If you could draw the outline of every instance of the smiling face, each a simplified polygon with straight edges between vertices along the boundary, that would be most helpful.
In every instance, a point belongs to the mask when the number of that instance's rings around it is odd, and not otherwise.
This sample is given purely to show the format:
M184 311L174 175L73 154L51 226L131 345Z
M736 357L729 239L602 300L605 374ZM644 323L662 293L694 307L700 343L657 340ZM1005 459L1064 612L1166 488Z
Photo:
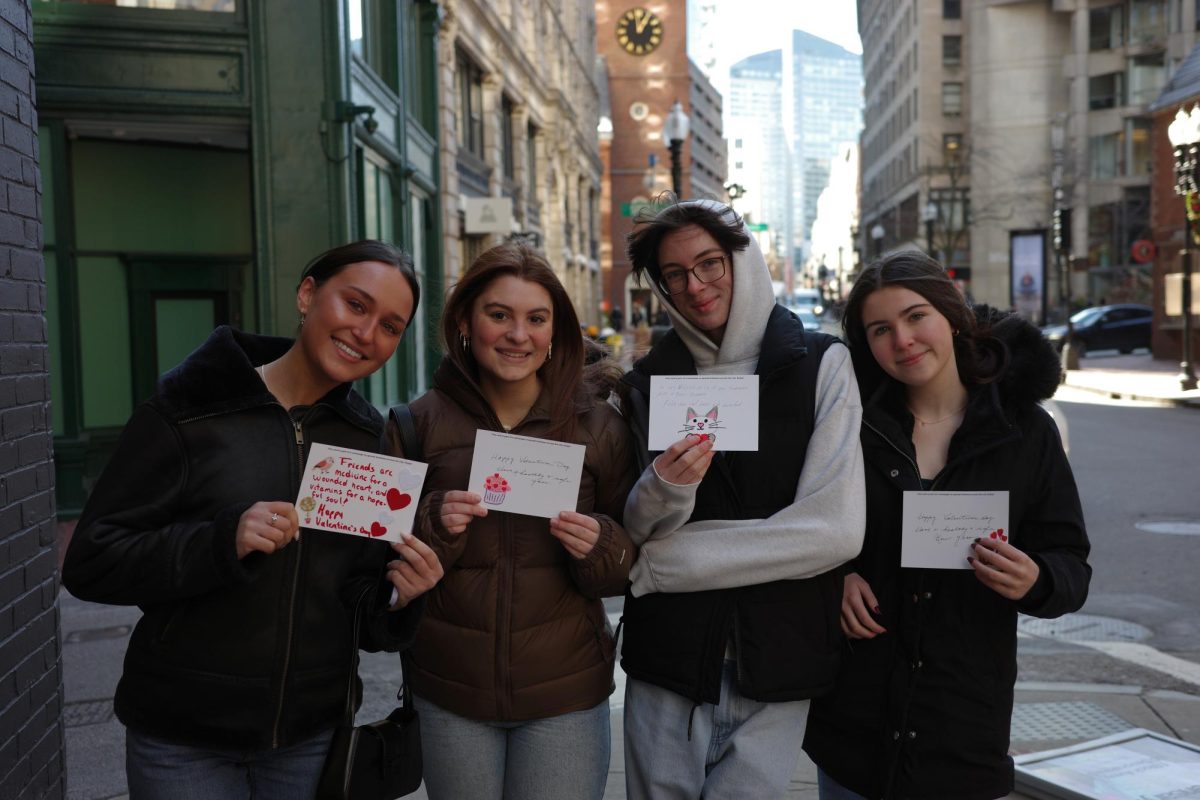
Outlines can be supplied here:
M910 387L939 388L944 385L949 387L960 383L950 322L919 293L897 286L889 286L872 292L863 302L862 317L866 338L874 358L888 375Z
M480 382L500 389L537 382L537 371L546 361L553 334L554 320L552 299L548 291L539 284L509 275L503 275L489 282L472 303L469 320L460 322L460 332L470 338L470 351L479 368Z
M348 264L318 286L310 276L302 282L297 292L297 308L304 317L298 340L316 375L335 384L358 380L376 371L393 355L403 333L412 317L414 301L412 291L400 270L391 265L375 261Z
M699 225L691 224L664 236L657 251L660 274L665 275L681 270L689 270L711 259L724 258L725 270L721 277L709 283L700 282L693 273L686 273L687 285L681 293L670 295L671 302L686 319L716 342L721 341L729 317L733 291L733 271L732 260L712 235Z

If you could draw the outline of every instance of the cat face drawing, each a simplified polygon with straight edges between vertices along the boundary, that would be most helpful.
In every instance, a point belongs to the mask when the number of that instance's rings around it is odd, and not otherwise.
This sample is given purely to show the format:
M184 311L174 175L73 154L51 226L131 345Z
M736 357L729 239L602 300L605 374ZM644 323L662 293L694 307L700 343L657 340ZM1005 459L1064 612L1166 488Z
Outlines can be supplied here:
M679 432L702 437L715 441L716 436L713 431L721 428L717 406L713 406L705 415L701 416L691 406L687 410L683 426Z

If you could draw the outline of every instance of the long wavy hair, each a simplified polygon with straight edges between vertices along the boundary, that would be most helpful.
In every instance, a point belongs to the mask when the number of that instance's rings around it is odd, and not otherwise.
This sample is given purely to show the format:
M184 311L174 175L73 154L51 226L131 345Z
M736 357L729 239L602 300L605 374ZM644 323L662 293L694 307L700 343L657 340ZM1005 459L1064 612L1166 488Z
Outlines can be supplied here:
M1009 352L1004 343L992 334L990 326L979 322L974 312L940 263L920 251L905 250L891 253L867 266L856 279L845 306L842 323L864 399L886 379L894 381L879 365L871 352L863 322L863 306L870 295L881 289L894 286L908 289L920 295L949 322L953 335L954 354L960 378L966 386L986 384L997 380L1009 363Z
M552 356L537 370L549 399L551 425L548 437L565 441L575 434L577 406L589 397L605 397L620 377L620 369L609 357L596 358L595 352L586 351L577 315L569 295L543 255L535 249L520 243L503 243L482 253L450 291L443 311L441 326L445 356L475 381L479 382L479 367L470 351L461 345L460 326L469 323L474 302L494 280L504 276L512 276L545 288L551 299L553 317ZM593 360L585 366L585 357L590 355Z

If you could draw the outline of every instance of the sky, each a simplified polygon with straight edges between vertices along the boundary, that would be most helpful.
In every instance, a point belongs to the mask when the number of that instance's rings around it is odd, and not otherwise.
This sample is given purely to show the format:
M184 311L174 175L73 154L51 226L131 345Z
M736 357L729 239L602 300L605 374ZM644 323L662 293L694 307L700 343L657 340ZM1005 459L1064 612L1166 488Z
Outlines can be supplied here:
M717 27L721 34L719 75L712 76L715 87L723 93L728 84L728 67L738 61L753 54L783 47L790 31L798 29L835 43L854 53L861 53L862 49L857 30L856 0L716 0Z

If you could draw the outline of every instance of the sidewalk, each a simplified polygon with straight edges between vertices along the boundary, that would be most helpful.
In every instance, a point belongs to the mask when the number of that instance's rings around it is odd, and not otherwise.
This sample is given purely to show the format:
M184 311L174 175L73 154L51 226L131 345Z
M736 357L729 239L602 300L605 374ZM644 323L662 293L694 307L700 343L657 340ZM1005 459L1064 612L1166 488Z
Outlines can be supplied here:
M1068 370L1064 385L1115 399L1132 400L1164 405L1200 407L1200 390L1182 391L1179 380L1180 368L1178 362L1154 359L1148 352L1128 355L1088 356L1080 359L1080 370Z
M124 729L112 714L112 699L129 633L140 612L135 608L96 605L78 600L64 591L60 595L63 642L68 790L69 800L121 800L127 797L124 770ZM1165 689L1146 672L1148 686L1128 685L1018 682L1013 720L1011 751L1015 754L1043 751L1074 744L1132 728L1144 728L1200 745L1200 663L1180 661L1183 670L1194 669L1195 677L1166 683L1177 688ZM364 654L360 670L364 683L364 702L357 719L361 722L382 718L394 707L399 659L391 654ZM622 718L624 676L618 670L616 691L612 696L612 754L606 800L625 799ZM817 800L815 766L801 754L787 797ZM1047 640L1022 634L1021 649L1038 648ZM1010 800L1024 800L1031 795L1013 793ZM427 800L423 789L410 797Z

